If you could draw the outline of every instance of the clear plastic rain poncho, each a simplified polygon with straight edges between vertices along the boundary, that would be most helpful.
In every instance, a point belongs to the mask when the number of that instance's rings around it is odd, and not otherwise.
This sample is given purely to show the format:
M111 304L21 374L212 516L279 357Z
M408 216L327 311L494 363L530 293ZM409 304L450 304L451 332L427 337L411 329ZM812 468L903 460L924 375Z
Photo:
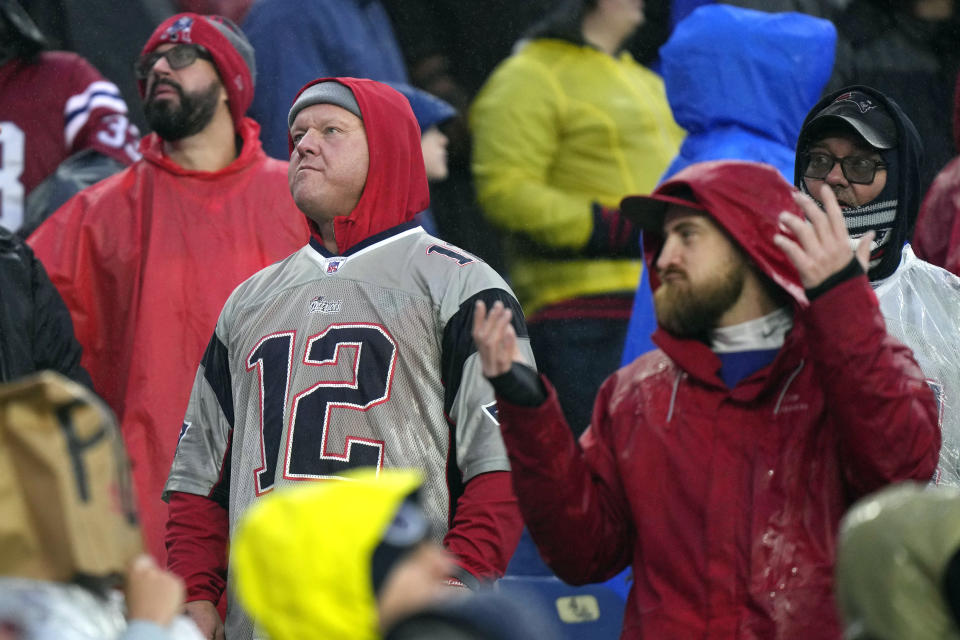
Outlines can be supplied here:
M918 259L908 244L903 250L900 267L890 277L873 283L889 333L913 350L914 355L937 399L942 436L940 459L933 483L942 486L960 487L960 279L944 269Z

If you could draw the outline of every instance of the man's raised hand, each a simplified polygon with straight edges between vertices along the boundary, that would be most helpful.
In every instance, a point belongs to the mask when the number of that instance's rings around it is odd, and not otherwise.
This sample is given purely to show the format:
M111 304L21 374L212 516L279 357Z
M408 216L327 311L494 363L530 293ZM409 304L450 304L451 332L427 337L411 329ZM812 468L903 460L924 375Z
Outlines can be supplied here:
M854 255L866 272L869 260L871 243L876 233L869 231L859 239L855 252L851 252L849 235L845 226L841 209L832 190L825 184L820 187L819 199L823 204L823 210L808 196L798 193L794 194L795 199L806 215L806 220L787 212L781 213L780 222L782 231L792 233L793 239L784 233L775 234L773 241L787 256L796 267L803 285L807 289L813 289L846 267Z
M509 372L513 362L525 362L517 344L517 337L511 322L513 312L497 300L488 313L484 302L478 300L475 306L472 331L472 336L481 359L483 375L489 379Z

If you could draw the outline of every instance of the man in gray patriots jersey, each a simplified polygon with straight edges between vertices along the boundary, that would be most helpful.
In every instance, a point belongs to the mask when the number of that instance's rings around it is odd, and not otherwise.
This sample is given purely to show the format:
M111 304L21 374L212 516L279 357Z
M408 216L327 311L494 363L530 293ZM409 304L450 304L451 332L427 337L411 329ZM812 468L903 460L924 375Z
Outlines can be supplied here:
M427 234L413 219L429 202L418 128L406 98L386 85L368 80L338 78L313 81L298 93L289 116L291 157L288 176L294 200L314 231L309 244L286 259L258 272L235 290L225 305L196 376L164 498L171 504L167 531L168 567L186 580L188 611L210 637L221 637L224 631L214 606L226 587L228 595L226 633L231 640L255 637L253 625L232 598L225 546L238 517L257 497L300 481L334 481L353 467L420 468L426 478L422 491L434 538L453 553L459 568L449 583L470 586L502 576L519 538L522 524L512 491L508 461L498 428L493 390L483 377L470 331L475 304L500 302L513 310L523 349L531 356L521 309L508 285L484 262Z

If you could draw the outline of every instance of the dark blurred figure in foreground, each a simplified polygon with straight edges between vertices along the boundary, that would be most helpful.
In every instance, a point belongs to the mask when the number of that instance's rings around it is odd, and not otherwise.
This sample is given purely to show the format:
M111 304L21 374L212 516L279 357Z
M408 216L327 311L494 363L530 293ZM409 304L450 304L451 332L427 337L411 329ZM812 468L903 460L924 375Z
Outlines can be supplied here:
M928 489L917 483L902 483L863 498L851 508L843 520L838 541L837 582L837 599L846 625L844 640L960 640L960 490L953 488Z

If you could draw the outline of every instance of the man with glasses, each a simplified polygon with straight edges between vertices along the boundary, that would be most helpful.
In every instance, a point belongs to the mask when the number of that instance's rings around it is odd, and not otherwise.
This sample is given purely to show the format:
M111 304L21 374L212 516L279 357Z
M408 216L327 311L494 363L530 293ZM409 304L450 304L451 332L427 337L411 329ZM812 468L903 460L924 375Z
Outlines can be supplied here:
M795 185L815 198L824 183L834 192L842 210L845 224L853 240L872 230L875 234L871 248L868 277L878 299L888 332L911 348L938 400L943 440L938 468L932 482L960 487L960 410L953 407L960 396L960 280L945 270L917 258L908 243L922 199L920 171L922 148L916 128L896 103L877 90L864 86L851 86L827 96L810 111L802 127L797 146Z
M39 227L29 240L70 310L83 351L82 365L90 372L95 388L117 414L131 459L147 548L162 565L165 557L163 534L167 510L160 497L180 433L190 427L181 423L194 376L222 305L232 290L248 276L303 246L310 234L291 197L286 183L286 164L268 158L261 148L258 124L244 116L254 94L254 51L242 32L226 18L185 13L173 16L156 28L135 66L147 120L154 132L141 142L142 159L129 168L76 195Z

